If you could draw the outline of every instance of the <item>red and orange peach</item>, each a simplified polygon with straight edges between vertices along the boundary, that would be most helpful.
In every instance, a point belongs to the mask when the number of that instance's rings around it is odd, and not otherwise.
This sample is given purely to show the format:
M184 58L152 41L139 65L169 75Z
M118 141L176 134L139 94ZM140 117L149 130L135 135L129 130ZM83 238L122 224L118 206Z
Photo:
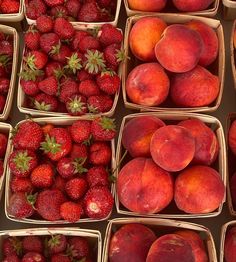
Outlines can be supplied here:
M183 12L190 12L201 11L207 9L215 0L181 0L172 0L173 2L173 3L177 9Z
M128 0L129 8L133 10L136 10L146 12L158 12L162 10L165 6L167 2L167 0L147 0L149 1L143 0Z

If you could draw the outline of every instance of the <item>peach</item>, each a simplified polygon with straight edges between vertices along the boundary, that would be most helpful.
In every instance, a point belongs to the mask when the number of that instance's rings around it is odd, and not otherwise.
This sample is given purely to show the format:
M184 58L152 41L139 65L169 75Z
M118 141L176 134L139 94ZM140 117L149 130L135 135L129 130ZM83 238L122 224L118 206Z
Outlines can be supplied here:
M157 129L165 125L163 121L158 118L154 116L141 116L131 119L124 127L124 128L122 136L122 143L125 149L128 150L129 154L133 157L150 157L150 143L152 136Z
M225 187L223 182L218 172L212 168L205 166L197 165L186 169L179 174L175 182L175 191L174 196L175 202L178 208L184 212L193 214L196 213L202 214L211 212L217 209L221 205L224 198L225 192Z
M231 125L228 133L228 143L230 148L234 155L236 155L236 120L234 120Z
M235 50L236 48L236 29L234 29L233 39L233 43Z
M199 63L199 65L205 67L209 65L216 60L217 54L218 56L219 47L218 38L216 33L210 26L205 23L198 20L192 20L186 24L186 26L193 30L194 30L199 33L202 39L203 45L202 52L200 56Z
M129 36L129 46L134 56L135 56L139 59L146 62L156 61L154 48L156 44L160 39L163 32L167 26L167 25L162 19L155 17L147 17L139 19L136 23L135 23L131 29ZM149 3L149 1L146 1L145 4Z
M235 242L236 236L236 228L235 226L231 228L226 232L225 238L224 249L224 258L226 262L235 262L236 260L236 240Z
M200 34L184 25L178 24L174 24L167 27L164 31L161 39L157 43L155 47L155 54L157 59L162 66L166 69L172 72L181 73L189 71L193 69L198 63L201 55L203 44Z
M193 252L195 260L195 262L206 262L208 261L208 257L206 252L205 249L203 241L199 235L199 234L192 230L183 230L185 229L174 232L174 233L181 236L191 245Z
M171 175L167 172L162 169L155 164L152 159L146 158L135 158L127 163L121 170L118 175L117 182L117 191L120 202L129 210L135 212L143 214L151 214L159 212L163 209L170 203L173 198L173 179Z
M145 262L149 249L152 244L156 239L156 237L153 231L144 225L136 223L131 223L133 224L128 224L123 226L115 232L111 239L109 247L109 262Z
M181 0L172 0L173 3L177 9L183 12L190 12L201 11L207 9L215 0Z
M229 183L230 187L232 202L235 209L236 206L236 173L234 173L232 177L230 179L230 185Z
M177 106L188 107L198 107L207 106L214 102L217 97L219 93L220 85L219 78L211 73L206 69L200 66L196 66L194 69L188 72L174 75L171 80L171 85L170 94L173 101Z
M133 10L135 10L147 12L158 12L162 10L165 6L167 2L167 0L148 0L150 1L142 0L128 0L129 8Z
M189 119L187 120L181 121L178 125L184 127L190 131L192 135L195 139L195 154L193 160L193 162L197 164L210 165L215 161L218 155L219 151L219 146L217 138L215 134L205 123L200 120L196 119Z
M140 105L149 106L157 106L164 102L168 96L170 83L169 79L163 68L157 63L146 63L137 66L130 72L126 81L126 91L129 98L132 102Z
M194 258L193 251L190 244L182 237L178 235L174 234L167 234L157 239L152 245L148 253L148 254L146 261L147 262L195 262Z
M194 156L195 150L195 139L191 134L186 128L175 125L170 125L159 128L153 135L150 144L150 149L151 155L155 163L159 166L165 170L172 172L181 170L185 168L192 160Z

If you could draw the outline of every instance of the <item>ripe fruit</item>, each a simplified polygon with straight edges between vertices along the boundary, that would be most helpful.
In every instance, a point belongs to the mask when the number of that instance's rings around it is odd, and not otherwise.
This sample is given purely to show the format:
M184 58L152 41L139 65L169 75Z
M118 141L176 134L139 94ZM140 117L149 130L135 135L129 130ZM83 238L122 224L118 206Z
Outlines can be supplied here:
M91 121L83 120L76 120L72 125L70 130L71 136L74 142L79 143L85 142L89 140L91 135Z
M59 253L65 251L67 243L67 239L66 239L65 235L59 234L57 235L52 235L47 241L46 245L48 249L48 252L51 254Z
M31 251L35 252L42 253L43 249L43 245L42 241L39 236L35 236L34 235L30 236L26 236L23 238L22 245L24 251L26 252Z
M114 119L112 119L105 117L99 117L101 118L96 118L92 123L91 128L91 132L93 136L94 139L98 141L109 141L113 139L115 137L116 133Z
M32 172L30 178L33 185L34 186L40 188L46 188L51 186L53 182L54 171L53 170L51 166L52 165L46 164L40 164L42 165L38 165Z
M74 179L70 179L66 184L65 189L68 196L73 200L77 200L81 198L86 193L87 189L87 183L85 179L81 178L72 178Z
M60 212L61 216L63 219L72 223L79 221L81 214L81 206L78 204L74 202L64 202L60 207Z
M111 149L109 145L105 142L95 142L90 146L89 151L89 162L94 165L103 165L105 166L109 164L111 160Z

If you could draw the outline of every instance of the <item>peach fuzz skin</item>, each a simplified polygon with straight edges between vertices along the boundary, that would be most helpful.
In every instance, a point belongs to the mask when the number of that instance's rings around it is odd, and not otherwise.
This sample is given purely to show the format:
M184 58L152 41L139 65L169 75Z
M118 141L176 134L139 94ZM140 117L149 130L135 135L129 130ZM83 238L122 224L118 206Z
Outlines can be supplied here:
M152 244L156 239L154 232L150 229L142 224L133 223L129 224L123 226L115 232L111 239L109 247L109 262L145 262L149 249Z
M172 175L162 169L155 164L152 159L146 158L135 158L126 164L121 170L118 175L117 182L117 191L120 202L129 210L137 213L144 214L153 214L158 212L162 210L172 201L173 197L173 180Z
M214 0L190 0L192 1L186 0L172 0L173 2L173 3L177 9L184 12L188 12L201 11L207 9L210 5L210 4L214 2Z
M157 12L163 10L167 2L167 0L147 0L149 1L143 0L128 0L129 8L133 10L143 11L148 12Z
M236 260L236 240L235 242L236 236L236 228L235 226L226 231L226 233L224 247L224 258L226 262L235 262Z
M170 82L168 77L163 68L157 63L146 63L137 66L130 72L126 81L126 91L130 101L136 104L146 106L157 106L165 101L169 93Z
M125 149L128 150L129 154L133 157L150 157L150 144L152 136L157 129L163 126L166 126L164 122L158 118L154 116L141 116L132 119L128 122L126 124L124 127L122 137L122 143Z
M155 53L154 49L156 44L160 39L163 32L167 26L167 25L162 19L154 17L146 17L138 20L132 27L129 36L129 46L134 56L136 56L139 60L147 62L156 61Z
M231 125L228 133L228 143L231 150L236 157L236 120L234 120Z
M218 172L212 168L205 166L197 165L186 169L179 174L175 182L175 192L174 197L177 207L181 210L187 213L194 214L203 214L215 211L222 203L225 193L225 187L223 182Z

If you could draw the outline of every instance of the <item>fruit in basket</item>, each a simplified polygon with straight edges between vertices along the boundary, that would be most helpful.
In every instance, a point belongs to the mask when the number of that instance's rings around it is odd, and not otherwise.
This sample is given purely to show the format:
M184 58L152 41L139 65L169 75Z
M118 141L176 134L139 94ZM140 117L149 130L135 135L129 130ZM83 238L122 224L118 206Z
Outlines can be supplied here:
M3 14L10 14L19 13L20 3L20 1L18 0L2 0L0 3L0 13Z
M22 242L22 246L25 253L26 252L32 251L42 253L43 249L43 244L41 238L38 236L30 235L32 236L25 236Z
M186 128L175 125L168 125L159 128L152 136L150 146L150 150L152 158L157 165L166 170L170 172L174 172L179 171L185 168L192 160L194 156L195 152L195 140L190 131Z
M233 121L230 126L230 128L228 134L228 143L230 148L234 155L236 155L236 121Z
M177 207L181 210L187 213L194 214L201 214L213 212L215 210L222 204L224 198L225 192L225 187L219 173L211 167L203 166L198 165L190 167L182 171L178 176L175 182L175 193L174 197Z
M158 128L159 128L165 125L163 121L158 118L154 116L142 116L131 119L129 122L128 121L125 125L123 130L122 139L122 143L125 149L128 150L129 154L133 157L149 157L150 155L150 144L152 136Z
M181 73L189 71L193 69L198 63L202 52L203 46L203 42L199 33L189 28L184 25L178 24L172 24L167 27L164 31L160 40L156 43L155 48L155 54L157 59L162 66L169 71L177 73Z
M28 262L35 261L42 262L46 262L46 260L44 256L39 253L35 252L29 252L25 254L22 259L22 262Z
M149 249L154 241L157 239L153 231L146 226L141 224L131 223L124 225L115 232L110 241L109 249L108 254L109 252L109 262L119 262L121 261L126 262L145 262Z
M82 211L81 210L81 205L78 204L74 202L70 201L66 202L64 202L60 207L60 214L62 218L63 219L69 222L73 223L78 222L81 216Z
M134 103L145 106L157 106L163 103L166 99L168 95L169 91L170 82L168 76L160 64L156 63L146 63L137 66L130 72L126 81L126 91L129 98L132 103Z
M8 141L8 138L6 134L2 133L0 133L0 158L3 158L5 155L6 150Z
M186 12L190 12L201 11L206 9L215 1L213 0L195 0L191 1L181 0L172 0L172 1L174 5L179 11Z
M224 258L226 262L233 262L235 261L236 249L235 236L236 238L236 229L235 227L231 227L231 228L227 230L225 237L224 248Z
M146 2L148 1L140 0L128 0L128 4L130 9L135 10L146 12L158 12L163 10L166 5L167 1L168 0L153 0Z
M21 262L21 260L15 255L8 255L8 257L7 255L3 261L4 262Z
M141 214L152 214L157 213L164 209L170 203L173 198L173 179L171 175L166 171L161 168L154 163L152 159L148 158L135 158L127 163L121 170L118 175L117 182L117 192L120 202L129 210Z
M196 119L190 119L186 120L180 121L178 125L184 127L189 130L192 135L195 139L195 152L193 160L194 163L197 164L211 165L216 159L218 155L219 151L219 146L217 138L213 130L200 120Z
M73 237L72 235L72 237L68 239L68 243L69 249L70 250L73 252L74 252L74 258L77 259L81 259L85 257L88 257L90 252L89 249L89 244L87 239L82 237Z
M167 25L162 19L155 17L146 17L140 19L135 23L131 29L129 36L129 46L134 56L143 61L148 62L152 61L156 61L155 54L155 46L161 38L161 36Z
M199 107L208 106L212 104L216 99L219 93L220 89L220 82L218 76L213 75L210 71L198 65L193 69L191 71L172 76L171 82L170 95L173 101L177 106L188 107Z
M147 257L146 262L149 262L162 261L164 256L164 261L167 262L174 262L172 261L181 262L193 262L195 261L193 251L190 244L182 237L178 235L174 234L166 234L166 235L159 237L152 245L149 250Z

